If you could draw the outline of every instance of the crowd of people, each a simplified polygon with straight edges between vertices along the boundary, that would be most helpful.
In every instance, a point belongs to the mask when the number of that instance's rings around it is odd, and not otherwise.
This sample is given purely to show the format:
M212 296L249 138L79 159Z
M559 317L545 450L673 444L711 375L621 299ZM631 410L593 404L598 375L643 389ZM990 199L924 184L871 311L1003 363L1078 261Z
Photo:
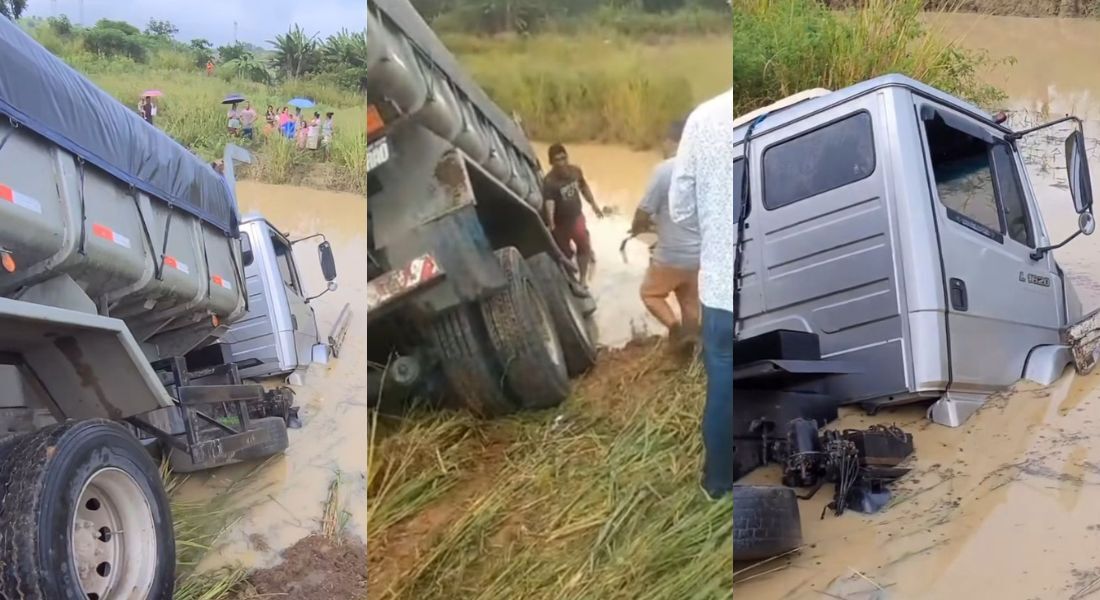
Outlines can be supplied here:
M274 106L269 104L266 109L262 131L265 136L278 135L294 141L299 150L321 151L325 160L329 156L334 130L334 112L327 112L323 119L320 112L314 111L311 119L299 108L295 108L293 114L286 105L277 112ZM244 102L244 109L239 109L236 104L232 104L227 114L227 129L230 136L253 140L258 122L258 114L249 102Z
M707 377L706 400L702 417L702 434L705 452L701 486L707 495L716 499L730 493L733 487L733 461L732 448L734 316L733 293L735 214L733 181L733 118L732 89L699 105L685 121L670 125L663 147L665 160L657 165L632 221L631 234L655 230L657 238L639 293L648 311L668 330L673 348L692 348L701 341L703 362ZM571 164L564 146L554 143L547 152L551 165L543 184L547 221L561 250L570 258L575 256L582 283L595 259L582 211L582 198L599 218L603 216L580 167ZM678 316L667 300L674 295L680 308Z

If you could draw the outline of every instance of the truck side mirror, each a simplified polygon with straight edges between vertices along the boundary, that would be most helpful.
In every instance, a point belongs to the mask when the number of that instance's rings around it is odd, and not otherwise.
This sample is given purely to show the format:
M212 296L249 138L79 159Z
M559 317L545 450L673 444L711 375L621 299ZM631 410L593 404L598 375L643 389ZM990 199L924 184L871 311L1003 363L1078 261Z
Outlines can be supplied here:
M321 269L325 280L331 282L335 280L337 276L334 257L329 241L323 241L318 247Z
M1091 182L1083 134L1080 129L1073 131L1065 140L1067 173L1068 181L1076 212L1080 214L1091 211L1093 200Z

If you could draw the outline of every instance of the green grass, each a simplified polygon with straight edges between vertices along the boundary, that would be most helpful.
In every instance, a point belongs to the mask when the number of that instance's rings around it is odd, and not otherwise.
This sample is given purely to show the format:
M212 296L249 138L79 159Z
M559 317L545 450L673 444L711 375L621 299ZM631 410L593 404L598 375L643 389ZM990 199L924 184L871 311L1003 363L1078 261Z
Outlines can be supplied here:
M370 568L372 598L417 599L459 597L483 600L528 599L729 599L732 586L732 527L729 501L708 501L699 488L701 445L698 430L705 382L699 367L655 373L668 359L663 348L650 346L609 375L595 375L604 385L581 384L580 391L559 410L484 423L459 414L422 414L405 417L372 438L368 469L368 540L374 560L390 551L389 537L406 522L437 510L449 511L438 530L424 537L416 554L385 574ZM407 539L403 532L396 532L397 543Z
M805 89L823 87L835 90L882 74L899 73L907 75L986 107L991 107L1005 97L999 90L982 82L979 74L994 65L986 55L965 50L934 29L930 29L921 21L922 0L858 0L858 9L844 12L831 11L815 0L745 0L734 3L733 71L735 112L744 113Z
M590 141L625 144L641 148L656 145L671 121L685 117L696 104L729 88L731 61L729 36L665 37L646 41L609 32L584 31L574 34L550 33L531 36L476 36L464 34L444 34L444 42L487 93L509 113L518 113L529 136L539 140L571 142Z
M155 51L145 65L123 58L106 59L84 52L79 43L59 37L46 27L34 31L40 42L121 102L136 111L140 93L148 88L162 90L156 125L183 145L207 161L220 158L226 142L233 141L254 151L255 165L240 172L244 176L275 184L299 184L365 194L366 149L364 97L322 80L290 81L274 87L236 79L222 71L211 77L205 76L185 53L169 50ZM261 117L268 103L280 108L293 96L308 96L318 101L318 107L306 110L304 114L335 112L335 129L330 161L321 161L319 152L297 151L292 143L277 136L260 137L250 145L239 139L231 140L226 131L225 119L226 107L219 102L231 92L245 94Z

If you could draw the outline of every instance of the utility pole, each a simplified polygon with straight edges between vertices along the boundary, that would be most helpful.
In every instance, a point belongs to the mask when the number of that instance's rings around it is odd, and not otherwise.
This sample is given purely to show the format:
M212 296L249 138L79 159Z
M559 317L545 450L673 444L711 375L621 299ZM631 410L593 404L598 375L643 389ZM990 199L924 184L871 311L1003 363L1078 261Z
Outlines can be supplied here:
M234 20L233 25L233 32L234 44L235 44L239 43L238 36L238 22Z
M84 0L78 0L78 24L83 27L85 25L84 18Z

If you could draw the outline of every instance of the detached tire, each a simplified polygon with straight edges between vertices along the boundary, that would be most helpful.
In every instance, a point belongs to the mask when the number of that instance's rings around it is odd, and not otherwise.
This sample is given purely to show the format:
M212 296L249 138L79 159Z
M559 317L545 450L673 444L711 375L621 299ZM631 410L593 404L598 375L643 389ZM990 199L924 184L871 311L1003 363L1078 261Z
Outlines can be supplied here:
M735 561L748 561L769 558L792 550L802 545L802 534L799 510L794 490L778 486L763 486L735 485L733 489L733 531L734 535L733 554Z
M597 346L598 336L592 315L585 316L580 305L581 299L574 296L568 280L554 260L547 253L540 253L527 259L533 281L545 303L556 329L565 358L568 375L574 377L584 374L595 365L597 356Z
M508 287L493 296L482 301L481 308L490 339L503 370L507 388L521 407L536 410L559 405L568 397L570 390L565 358L552 317L535 284L531 272L518 250L510 246L495 252L508 280Z
M459 405L484 418L492 418L516 412L517 406L505 393L501 385L502 377L497 366L493 361L494 351L485 342L475 326L476 320L473 307L463 305L437 318L430 328L429 334L433 346L440 359L440 366L451 397L447 399L449 403Z
M126 598L170 600L174 592L175 552L172 518L157 466L135 437L119 425L103 419L62 423L0 445L0 578L0 598L79 600Z
M230 459L215 463L196 465L193 461L189 453L174 448L170 448L169 463L173 472L184 474L197 472L248 461L263 459L283 452L289 447L289 442L286 424L282 417L265 417L257 419L250 419L252 429L265 432L268 438L265 442L240 450ZM210 430L212 434L199 439L212 439L217 436L216 430Z

